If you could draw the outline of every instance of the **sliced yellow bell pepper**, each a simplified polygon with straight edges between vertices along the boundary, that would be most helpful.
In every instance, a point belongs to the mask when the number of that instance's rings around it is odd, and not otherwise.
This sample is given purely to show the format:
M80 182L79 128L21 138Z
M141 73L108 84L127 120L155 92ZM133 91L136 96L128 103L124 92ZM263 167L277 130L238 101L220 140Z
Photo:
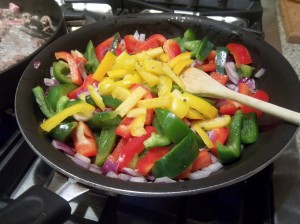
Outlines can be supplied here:
M228 126L231 120L231 116L229 115L224 115L220 117L218 117L211 119L200 121L195 122L195 124L199 125L202 129L207 130L207 131Z
M63 110L56 114L50 118L44 121L40 126L44 131L49 132L67 118L77 113L82 113L84 116L89 117L91 116L95 109L95 107L87 103L78 103Z
M189 108L189 110L185 117L189 119L198 120L204 120L205 118L201 113L196 110L192 108Z
M145 52L152 58L158 57L160 55L164 53L163 49L162 47L158 47L156 48L150 49Z
M131 117L135 118L141 115L147 116L146 115L147 111L146 108L135 108L131 109L127 114L127 117Z
M144 68L146 71L151 73L155 75L159 75L163 74L163 71L161 70L162 66L162 62L161 61L153 60L146 60L142 62L144 63L143 64Z
M214 147L214 145L205 131L198 125L192 122L191 127L192 129L196 131L199 136L200 136L204 143L207 147L208 148L210 149Z
M131 135L134 136L138 137L143 135L147 133L146 132L144 128L145 123L146 119L146 115L141 115L137 117L132 121L132 122L130 126Z
M105 55L104 57L97 68L93 75L93 78L98 81L100 82L104 77L106 75L107 71L111 69L114 64L115 60L116 60L116 56L110 51L108 51Z
M158 59L163 62L168 62L170 60L170 56L168 54L164 53L160 55L159 54Z
M129 87L133 84L139 83L138 84L144 83L143 82L143 81L139 75L135 72L134 74L127 74L121 81L124 85Z
M126 51L123 51L116 59L114 64L112 68L112 69L116 69L118 68L125 69L132 72L133 70L134 72L135 66L136 61L134 57L134 56L129 55Z
M168 60L168 65L172 68L181 61L184 60L190 59L191 58L191 54L193 53L190 52L186 52L182 53L173 58L169 61Z
M115 69L107 71L107 74L110 78L115 79L119 79L124 78L124 76L130 73L129 71L123 68L119 68Z
M189 106L193 108L208 118L213 118L217 117L218 112L217 108L216 108L206 101L196 96L186 92L182 93L184 100Z
M187 67L193 63L193 60L191 59L184 59L186 60L182 60L177 63L173 68L174 73L178 75Z
M111 94L111 93L115 87L116 85L115 86L115 81L112 79L108 77L105 77L100 83L99 81L98 88L98 92L102 95L107 95Z
M169 110L175 114L178 118L183 119L187 114L189 110L189 105L181 100L181 99L174 97L173 96L172 104L170 108L168 108Z
M121 103L116 109L116 110L121 117L124 117L127 113L130 110L137 104L140 99L142 99L147 92L143 88L139 86L139 87L134 90L129 97L125 98L127 99Z
M105 110L105 105L102 98L98 92L96 91L92 85L88 85L88 90L90 95L92 99L99 108L103 111Z
M171 93L172 87L172 79L167 76L163 75L161 76L160 77L160 82L157 86L158 90L158 96L163 96Z
M165 63L163 63L162 68L162 70L166 76L170 77L180 88L185 89L185 87L182 81L179 76L176 75L172 70L170 66L169 66Z
M135 66L138 73L145 82L151 87L152 87L158 84L160 81L159 77L156 76L151 73L148 72L144 70L142 66L138 63L136 63Z
M167 108L171 107L172 103L172 97L170 93L169 95L167 95L160 97L148 99L140 100L137 105L139 107L150 109L161 108Z
M112 97L116 98L122 101L126 100L126 98L128 98L131 94L130 90L129 90L126 88L120 86L116 86L112 91L111 93Z

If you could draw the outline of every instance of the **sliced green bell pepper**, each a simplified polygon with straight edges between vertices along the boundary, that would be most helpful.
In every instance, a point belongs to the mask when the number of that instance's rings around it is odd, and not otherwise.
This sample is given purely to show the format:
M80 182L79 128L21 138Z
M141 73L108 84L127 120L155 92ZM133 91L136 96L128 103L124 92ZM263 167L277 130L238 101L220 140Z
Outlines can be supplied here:
M111 111L107 112L102 112L94 114L92 118L85 123L91 128L95 130L100 130L105 127L115 127L119 125L121 123L122 119L117 113L116 111Z
M69 84L73 83L72 79L68 76L70 73L69 64L64 61L60 60L56 62L53 62L53 67L52 65L53 70L53 74L56 80L57 80L62 84Z
M226 142L226 145L224 145L219 142L218 141L216 145L218 157L221 163L223 164L227 164L232 162L236 160L240 157L241 153L241 134L242 124L243 114L239 109L233 116L229 125L229 131L228 138Z
M240 68L241 73L239 74L241 77L245 77L250 78L252 75L254 68L254 67L248 65L242 64L241 63Z
M69 139L72 133L72 132L76 127L78 123L79 122L74 121L73 122L65 123L61 123L61 124L57 126L49 132L50 136L54 137L53 138L64 142Z
M116 128L114 127L110 127L106 128L103 128L100 133L96 133L95 135L97 144L98 150L95 162L98 166L102 166L106 160L106 159L113 149L116 142L117 137L115 132Z
M99 62L95 52L95 48L91 40L90 40L87 45L86 50L84 54L84 58L85 57L87 61L85 65L85 69L86 69L88 74L91 74L95 72L99 64Z
M116 98L115 98L110 95L103 95L102 97L101 95L104 104L106 104L104 105L113 109L115 109L123 102ZM86 102L92 105L96 106L96 105L90 96L87 96L86 98Z
M259 128L257 122L257 115L255 112L251 112L243 115L242 123L241 138L241 142L244 144L251 144L255 142L258 139L259 135Z
M206 59L209 54L213 49L214 48L214 44L208 40L208 37L204 37L201 42L197 50L196 57L199 60L204 61L202 60Z
M35 99L37 103L38 104L40 109L44 115L48 118L52 117L55 113L55 112L51 106L51 105L46 96L44 91L41 86L37 86L32 89Z
M184 33L184 34L183 38L187 41L192 41L197 39L197 36L195 32L192 28L188 28Z
M228 49L225 47L216 47L216 72L221 74L225 74L225 67L224 67L225 65L228 53Z
M152 133L150 138L147 139L144 143L145 148L151 148L159 146L166 146L172 143L170 139L167 136L155 133Z
M152 174L156 177L164 177L175 178L184 170L191 165L193 161L197 158L199 150L198 146L197 141L194 134L190 133L185 137L176 145L171 149L171 151L157 161L155 163L152 169Z
M114 34L112 43L110 47L109 51L114 52L114 51L117 47L120 39L120 33L118 32Z
M51 86L48 92L48 94L47 96L51 106L52 106L53 109L56 109L57 103L60 98L61 97L65 95L73 90L77 88L77 85L73 84L61 84L57 85Z

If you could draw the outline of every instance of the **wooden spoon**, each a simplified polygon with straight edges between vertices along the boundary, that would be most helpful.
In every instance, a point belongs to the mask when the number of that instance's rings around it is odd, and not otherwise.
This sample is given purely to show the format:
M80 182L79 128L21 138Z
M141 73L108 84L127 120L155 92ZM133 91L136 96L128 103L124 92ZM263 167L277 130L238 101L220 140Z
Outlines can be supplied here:
M186 91L203 96L215 98L229 99L240 103L257 109L268 114L278 117L293 124L300 125L300 113L269 103L257 99L234 91L227 88L212 78L207 74L201 70L194 68L189 68L180 76L186 88Z

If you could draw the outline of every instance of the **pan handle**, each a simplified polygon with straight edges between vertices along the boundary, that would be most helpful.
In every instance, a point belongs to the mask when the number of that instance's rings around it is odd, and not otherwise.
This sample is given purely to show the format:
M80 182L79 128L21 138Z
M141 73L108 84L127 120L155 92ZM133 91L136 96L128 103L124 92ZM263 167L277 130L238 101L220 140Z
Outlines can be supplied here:
M7 205L4 209L0 210L0 217L1 223L12 224L31 224L33 223L38 224L63 223L68 220L71 213L71 208L68 201L89 190L86 188L67 178L56 172L55 172L50 184L49 183L48 189L38 185L36 185L30 188L17 198Z

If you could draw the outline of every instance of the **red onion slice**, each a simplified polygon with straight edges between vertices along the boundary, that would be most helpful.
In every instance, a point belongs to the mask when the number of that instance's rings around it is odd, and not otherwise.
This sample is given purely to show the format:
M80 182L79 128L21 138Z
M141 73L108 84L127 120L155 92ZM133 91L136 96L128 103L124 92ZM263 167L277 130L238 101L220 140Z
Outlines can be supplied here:
M266 69L264 68L260 68L254 75L255 78L259 78L265 74Z
M89 170L96 173L101 174L103 173L101 169L98 165L94 164L90 164Z
M192 173L191 172L188 176L189 179L194 180L201 179L209 176L212 172L207 170L199 170L197 171L196 171Z
M106 174L111 171L116 173L118 168L118 163L110 160L106 160L103 165L102 168L103 173Z
M231 81L235 84L238 84L239 78L238 74L237 73L235 68L235 64L232 62L227 62L226 64L225 62L225 67L226 73Z
M63 142L53 139L52 141L52 145L57 149L61 150L68 154L72 156L76 155L74 154L76 153L74 149Z
M79 165L80 166L86 169L89 169L91 161L90 159L78 153L77 152L74 156L73 158L72 156L72 161Z
M122 167L122 172L124 172L124 173L134 177L141 177L142 175L134 170L130 168L124 167L123 169Z

